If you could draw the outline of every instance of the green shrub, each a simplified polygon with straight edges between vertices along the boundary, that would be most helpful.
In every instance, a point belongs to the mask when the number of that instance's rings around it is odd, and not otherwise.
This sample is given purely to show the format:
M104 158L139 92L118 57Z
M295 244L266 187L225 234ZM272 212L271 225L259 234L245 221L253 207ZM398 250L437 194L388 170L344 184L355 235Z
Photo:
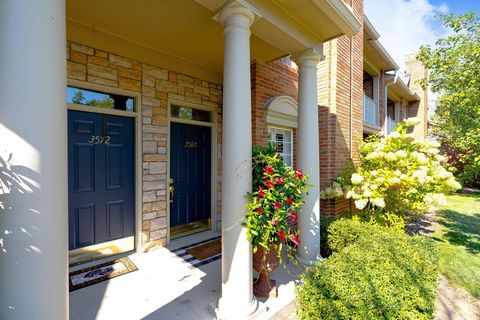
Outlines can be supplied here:
M302 284L296 288L299 319L432 319L437 283L437 253L435 245L431 239L406 236L396 231L355 221L340 220L331 224L329 233L338 239L330 243L335 247L333 255L326 261L308 270L302 277ZM344 241L338 241L340 236L353 231L353 236Z
M338 219L335 217L322 217L320 220L320 244L321 254L323 258L325 258L329 257L332 253L332 251L328 244L328 229L331 224Z
M328 244L329 249L333 252L339 252L346 247L354 243L361 238L371 234L375 234L378 240L388 238L396 234L402 234L403 231L389 227L383 227L379 225L361 222L358 218L354 217L353 219L340 219L331 224L327 230Z

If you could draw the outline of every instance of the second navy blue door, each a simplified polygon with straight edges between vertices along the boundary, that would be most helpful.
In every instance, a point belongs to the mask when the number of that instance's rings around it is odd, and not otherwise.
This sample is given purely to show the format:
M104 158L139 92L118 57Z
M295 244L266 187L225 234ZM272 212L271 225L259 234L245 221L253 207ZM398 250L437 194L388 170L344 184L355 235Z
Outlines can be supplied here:
M170 162L170 170L171 184L174 190L171 194L170 221L170 226L175 226L194 222L209 219L211 211L211 127L177 123L171 122L171 140L170 149L171 153Z
M134 236L134 133L133 118L124 117L77 111L68 111L68 150L69 224L69 250L127 237Z

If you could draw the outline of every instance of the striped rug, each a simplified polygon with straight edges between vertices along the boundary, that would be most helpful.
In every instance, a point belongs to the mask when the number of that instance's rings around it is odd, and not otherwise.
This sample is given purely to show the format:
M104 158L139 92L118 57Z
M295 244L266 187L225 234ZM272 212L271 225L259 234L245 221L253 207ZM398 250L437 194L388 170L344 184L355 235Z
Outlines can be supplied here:
M221 253L211 256L204 258L206 259L200 260L198 259L188 252L187 250L200 246L200 245L209 243L220 239L220 236L215 238L209 239L180 248L173 251L175 254L189 264L190 269L198 268L205 265L217 260L221 259Z

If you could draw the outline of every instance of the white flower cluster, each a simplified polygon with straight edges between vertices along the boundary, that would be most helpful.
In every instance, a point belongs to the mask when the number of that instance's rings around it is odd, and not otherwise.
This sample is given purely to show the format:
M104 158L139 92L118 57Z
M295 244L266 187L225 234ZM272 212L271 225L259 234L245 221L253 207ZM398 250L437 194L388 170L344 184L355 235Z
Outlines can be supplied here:
M456 181L452 173L445 169L440 163L446 159L439 154L439 143L435 141L421 141L415 140L413 135L406 132L408 127L418 124L418 119L412 118L405 121L397 126L396 131L386 137L364 143L360 151L360 165L349 179L340 179L331 186L321 192L321 199L329 199L341 196L354 200L355 207L360 210L380 210L384 213L402 216L409 212L423 213L436 207L445 204L445 198L444 193L455 191L461 188L460 184Z
M332 187L329 187L325 189L320 192L320 199L331 199L343 196L344 194L344 192L340 183L336 182L332 182Z

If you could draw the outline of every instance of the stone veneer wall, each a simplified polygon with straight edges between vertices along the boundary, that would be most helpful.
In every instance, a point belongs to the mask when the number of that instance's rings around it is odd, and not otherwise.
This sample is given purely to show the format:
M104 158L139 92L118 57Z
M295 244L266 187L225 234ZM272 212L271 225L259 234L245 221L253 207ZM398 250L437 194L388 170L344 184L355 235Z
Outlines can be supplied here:
M143 202L142 221L142 249L146 251L158 245L162 246L166 244L167 238L167 193L168 185L167 172L168 160L167 152L168 126L167 113L169 100L191 103L195 105L213 107L217 115L217 163L218 177L211 183L217 183L216 210L217 231L221 228L221 161L222 89L220 85L175 72L139 62L132 59L83 45L67 41L67 78L114 88L120 88L141 94L143 166L142 187Z

